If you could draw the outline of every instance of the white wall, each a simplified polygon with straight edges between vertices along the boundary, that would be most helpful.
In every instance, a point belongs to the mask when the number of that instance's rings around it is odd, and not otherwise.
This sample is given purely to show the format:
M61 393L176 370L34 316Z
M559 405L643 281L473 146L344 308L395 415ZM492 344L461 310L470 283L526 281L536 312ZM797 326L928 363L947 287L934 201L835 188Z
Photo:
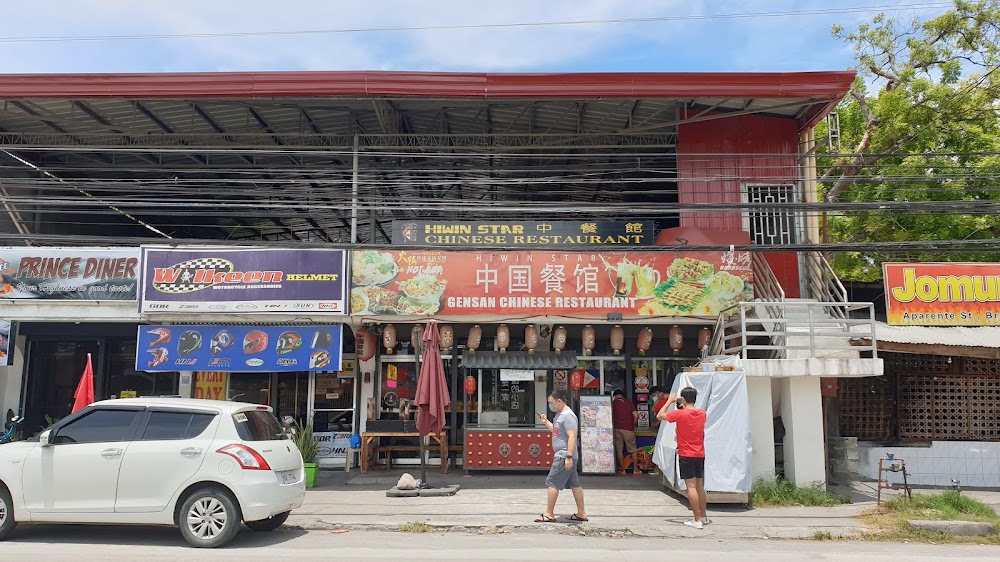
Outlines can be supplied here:
M759 377L747 377L747 386L750 414L750 424L752 452L751 470L754 480L761 478L772 479L775 475L775 457L772 406L772 383L771 379Z
M877 480L879 459L889 453L894 454L896 458L905 460L910 485L949 487L952 479L960 480L962 488L1000 488L1000 442L955 442L933 441L930 447L892 447L859 442L859 472L862 480ZM888 474L890 482L901 483L903 476L899 473Z
M784 468L786 478L798 486L805 486L817 483L824 487L826 481L825 454L820 381L818 377L791 377L781 379L778 385L781 393L780 406L781 414L786 433L784 439Z

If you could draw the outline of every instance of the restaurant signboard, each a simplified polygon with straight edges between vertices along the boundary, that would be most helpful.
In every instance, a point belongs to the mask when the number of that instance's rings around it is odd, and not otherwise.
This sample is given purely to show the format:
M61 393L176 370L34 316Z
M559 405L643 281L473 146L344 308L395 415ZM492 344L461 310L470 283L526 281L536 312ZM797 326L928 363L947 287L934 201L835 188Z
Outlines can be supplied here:
M884 263L883 267L887 316L887 323L891 325L908 326L1000 326L1000 263Z
M33 300L135 301L137 296L137 285L139 258L139 249L79 247L55 248L6 247L0 250L0 299Z
M655 229L652 221L439 221L412 221L394 220L392 225L393 233L393 243L400 246L461 247L494 246L519 247L557 246L562 247L612 246L651 246L655 239Z
M714 317L736 304L753 298L753 279L749 252L573 252L527 251L494 252L476 251L403 250L389 251L364 250L354 252L352 258L351 311L353 315L396 316L465 315L487 314L554 315L603 317L610 313L619 313L627 317L662 316Z

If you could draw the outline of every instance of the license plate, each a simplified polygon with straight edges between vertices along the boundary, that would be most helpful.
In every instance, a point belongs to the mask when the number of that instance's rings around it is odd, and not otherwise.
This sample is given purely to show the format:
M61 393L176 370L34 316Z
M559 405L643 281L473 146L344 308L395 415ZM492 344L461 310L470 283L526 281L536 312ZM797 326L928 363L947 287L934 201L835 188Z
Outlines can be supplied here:
M296 483L299 481L299 470L289 470L287 471L282 471L278 472L278 476L283 486Z

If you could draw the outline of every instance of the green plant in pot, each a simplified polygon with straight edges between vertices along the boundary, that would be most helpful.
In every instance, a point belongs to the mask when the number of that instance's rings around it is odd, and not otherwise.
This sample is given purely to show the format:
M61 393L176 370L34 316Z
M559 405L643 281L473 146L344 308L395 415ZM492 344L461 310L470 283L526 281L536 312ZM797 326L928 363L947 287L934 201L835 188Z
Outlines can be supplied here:
M303 459L305 467L306 483L307 488L314 487L318 469L316 458L318 446L315 440L311 426L306 426L296 423L295 432L293 439Z

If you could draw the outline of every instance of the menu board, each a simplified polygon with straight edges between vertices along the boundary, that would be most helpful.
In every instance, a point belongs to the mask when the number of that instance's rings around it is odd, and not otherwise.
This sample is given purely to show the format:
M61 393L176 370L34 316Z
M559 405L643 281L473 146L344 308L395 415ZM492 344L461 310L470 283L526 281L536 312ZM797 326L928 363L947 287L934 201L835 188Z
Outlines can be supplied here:
M583 473L611 474L615 473L614 433L612 419L611 396L580 396L580 424L582 463L581 467Z

